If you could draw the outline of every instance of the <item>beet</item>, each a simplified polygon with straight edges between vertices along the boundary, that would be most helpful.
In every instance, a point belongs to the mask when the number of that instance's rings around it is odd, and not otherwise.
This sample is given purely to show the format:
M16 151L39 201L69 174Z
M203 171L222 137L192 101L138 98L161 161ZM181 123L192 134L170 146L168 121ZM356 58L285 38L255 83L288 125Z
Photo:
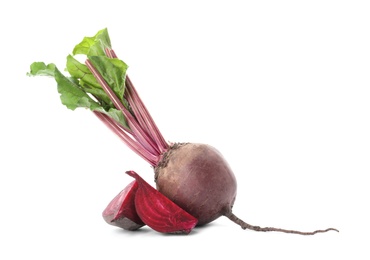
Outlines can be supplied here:
M135 178L138 184L138 188L135 197L135 208L142 221L156 231L164 233L181 233L188 234L197 224L198 220L161 193L150 185L135 172L133 171L126 171L127 174Z
M305 235L310 235L331 230L339 231L332 228L307 232L275 228L254 226L246 223L234 215L232 208L235 201L237 189L236 179L229 165L220 153L210 145L204 144L182 143L168 143L162 135L131 81L126 72L128 66L120 60L112 49L107 29L102 29L94 37L85 37L80 44L76 45L73 51L73 55L79 54L86 55L85 65L81 63L71 55L67 55L67 69L71 77L64 76L54 64L46 64L42 62L36 62L31 65L30 75L40 75L53 76L57 83L62 103L72 110L78 107L88 108L133 151L154 168L157 191L132 171L127 172L137 180L114 199L103 213L103 217L108 223L120 226L127 229L136 229L132 221L139 226L146 224L160 232L189 232L196 225L204 225L213 221L221 216L225 216L243 228L258 231L275 231Z
M162 160L155 169L155 174L156 186L159 191L188 212L198 219L198 225L204 225L230 212L236 197L237 186L236 179L230 167L219 151L207 144L182 143L177 143L172 146L164 155Z
M136 211L135 204L135 197L138 187L137 181L132 181L116 196L112 200L105 209L102 214L103 218L108 224L112 225L117 226L126 230L136 230L145 225L138 215Z

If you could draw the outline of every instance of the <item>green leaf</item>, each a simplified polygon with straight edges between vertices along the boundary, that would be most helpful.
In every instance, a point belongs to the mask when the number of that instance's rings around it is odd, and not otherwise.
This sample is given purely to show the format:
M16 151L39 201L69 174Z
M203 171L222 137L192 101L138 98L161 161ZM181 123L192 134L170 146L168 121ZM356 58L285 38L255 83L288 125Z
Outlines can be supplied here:
M53 65L52 63L47 65L43 62L35 62L30 65L30 72L27 73L28 76L50 76L54 77L54 72L56 67L54 63Z
M78 107L82 107L87 108L91 110L95 110L102 106L95 101L85 92L80 88L80 86L73 82L62 74L56 67L55 69L54 75L57 83L58 89L59 94L60 92L60 98L63 104L69 109L74 110Z
M125 89L125 83L126 73L128 66L121 60L114 58L109 58L105 56L87 56L93 65L99 72L107 83L115 93L120 100L123 101L123 97Z
M127 121L121 111L116 109L111 106L103 107L99 103L95 101L84 91L79 83L78 79L74 77L69 78L63 75L57 68L54 64L49 64L47 65L43 62L35 62L31 64L29 73L26 74L29 76L50 76L54 77L57 83L58 91L60 95L61 102L69 109L74 110L78 107L81 107L89 109L93 111L97 111L103 113L107 115L123 126L128 127ZM101 91L105 92L101 88Z
M107 115L123 126L128 127L127 122L122 112L114 107L113 103L85 64L81 63L71 55L68 55L66 69L72 77L65 77L53 63L47 65L43 62L35 62L30 65L30 72L27 73L28 76L47 76L54 77L57 83L58 90L62 103L69 109L74 110L78 107L82 107L94 111L98 111ZM105 53L106 48L111 49L111 43L107 29L102 29L94 37L84 37L82 41L73 48L73 55L81 54L86 55L118 97L127 108L129 107L127 100L123 99L125 88L125 83L126 71L128 66L121 60L108 58Z
M104 107L114 107L113 103L97 81L91 72L86 65L81 63L72 56L68 54L67 59L67 70L73 78L75 77L85 92L92 94Z
M101 87L86 65L81 63L72 56L68 54L67 59L67 63L66 68L70 75L74 77L79 79L86 84L91 85L89 86L96 87L101 88Z
M117 122L118 122L123 126L127 128L129 128L128 124L123 114L120 110L117 110L116 108L112 108L107 111L99 111L106 114L116 121Z
M72 110L76 109L78 107L84 107L93 110L97 109L101 105L96 102L85 92L81 88L76 82L74 78L69 79L62 74L57 68L54 64L46 64L42 62L33 62L30 67L30 72L26 74L33 76L50 76L54 77L57 83L58 89L59 94L60 92L60 98L63 104L68 108Z
M100 30L95 36L91 37L84 37L81 43L77 44L74 48L73 51L73 55L80 54L88 55L89 56L93 55L96 56L105 55L105 49L107 48L111 49L111 44L108 32L107 28Z

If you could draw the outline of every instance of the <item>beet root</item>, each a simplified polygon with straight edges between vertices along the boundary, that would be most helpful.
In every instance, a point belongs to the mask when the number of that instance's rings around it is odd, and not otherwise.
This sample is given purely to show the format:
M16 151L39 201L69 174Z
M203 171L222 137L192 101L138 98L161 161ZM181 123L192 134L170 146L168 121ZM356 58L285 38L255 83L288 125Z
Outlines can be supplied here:
M198 219L198 225L204 225L214 220L223 215L229 214L236 198L237 186L236 179L230 167L220 152L210 145L189 143L177 143L172 146L164 155L161 161L155 169L156 189L182 208Z
M323 233L331 230L339 232L337 229L331 228L310 232L306 232L270 227L263 227L251 225L243 221L233 214L232 209L236 197L237 189L236 179L230 167L222 155L214 147L204 144L182 143L177 143L170 147L168 151L164 154L162 160L155 168L155 177L157 189L159 191L189 213L198 219L198 225L204 225L224 215L242 228L257 231L267 232L272 231L305 235L313 235L317 233Z
M135 195L138 188L138 184L136 180L126 186L108 205L103 212L102 215L104 219L108 224L112 225L117 226L126 230L136 230L145 225L138 215L136 211L135 204Z
M154 230L163 233L183 233L188 234L197 224L198 220L166 197L150 185L135 172L133 171L126 171L127 174L135 178L138 184L138 188L135 197L135 205L137 213L143 222Z

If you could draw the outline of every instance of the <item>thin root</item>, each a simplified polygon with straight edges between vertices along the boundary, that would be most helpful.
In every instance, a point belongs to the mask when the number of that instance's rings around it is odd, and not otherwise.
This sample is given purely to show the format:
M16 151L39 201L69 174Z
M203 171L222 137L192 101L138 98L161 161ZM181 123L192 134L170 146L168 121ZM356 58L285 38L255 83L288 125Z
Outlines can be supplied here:
M281 229L282 228L266 227L254 226L247 223L240 219L231 212L225 215L227 217L235 223L239 225L243 229L248 229L256 231L265 232L272 232L270 231L289 233L293 234L306 235L313 235L317 233L324 233L330 231L335 231L339 232L340 231L334 228L330 228L323 230L316 230L312 232L305 232L293 230Z

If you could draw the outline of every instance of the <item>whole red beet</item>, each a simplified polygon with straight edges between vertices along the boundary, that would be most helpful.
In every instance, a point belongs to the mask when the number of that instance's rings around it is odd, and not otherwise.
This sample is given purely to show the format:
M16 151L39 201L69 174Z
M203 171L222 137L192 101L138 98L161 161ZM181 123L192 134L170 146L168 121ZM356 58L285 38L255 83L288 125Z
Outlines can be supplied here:
M221 216L225 216L243 228L263 232L274 231L304 235L311 235L326 232L332 230L339 231L333 228L329 228L324 230L317 230L310 232L306 232L270 227L263 227L251 225L243 221L233 214L232 209L236 196L237 186L236 179L229 165L218 150L211 146L206 144L188 143L176 143L169 147L162 157L159 163L154 167L157 189L163 194L186 211L198 219L198 226L206 224L216 219Z
M160 163L155 169L156 186L159 191L185 210L198 219L198 225L204 225L214 220L223 215L230 213L236 197L237 187L236 179L229 165L218 150L211 146L205 144L183 143L178 143L171 146L169 150L164 155Z

